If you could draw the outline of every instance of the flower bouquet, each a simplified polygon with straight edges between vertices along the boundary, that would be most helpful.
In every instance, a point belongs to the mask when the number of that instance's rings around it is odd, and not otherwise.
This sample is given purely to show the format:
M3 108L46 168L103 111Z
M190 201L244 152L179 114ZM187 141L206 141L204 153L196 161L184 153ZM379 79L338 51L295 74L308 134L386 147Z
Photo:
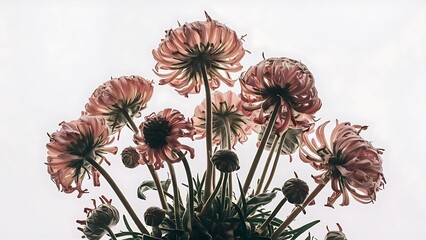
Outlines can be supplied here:
M381 149L375 147L359 135L368 127L335 120L336 124L329 137L324 133L328 122L318 124L315 115L321 106L313 75L303 63L286 57L264 59L242 72L237 80L232 79L231 74L241 72L243 68L240 62L247 51L243 47L244 36L239 38L235 31L213 19L206 13L206 20L186 23L168 31L152 54L157 63L153 69L160 79L158 85L170 85L183 97L204 92L205 98L195 109L192 118L187 118L177 109L168 108L152 113L143 112L154 93L154 82L139 76L124 76L106 81L94 91L79 119L61 123L59 131L49 134L47 165L48 172L60 191L67 193L77 192L79 198L89 191L83 187L84 178L91 178L94 186L100 186L100 176L107 181L127 211L122 218L127 230L116 231L112 229L120 220L120 214L107 197L101 196L99 205L94 201L94 207L84 209L87 219L77 221L85 238L99 239L106 235L111 239L227 239L315 239L306 231L320 220L290 227L293 220L310 205L314 205L314 198L330 182L332 193L326 205L332 207L336 200L342 196L342 206L348 205L350 196L362 203L372 203L376 198L376 192L382 188L385 182L382 171ZM138 187L139 198L144 199L144 192L153 188L158 194L160 206L147 206L145 214L136 213L102 163L110 164L106 154L117 154L118 148L113 146L115 138L119 141L120 132L127 126L133 133L132 145L121 150L121 158L124 165L129 168L147 166L151 176ZM320 172L313 177L317 185L311 192L306 182L296 176L284 182L283 186L270 186L276 170L279 157L297 152L301 160ZM235 173L240 169L239 160L240 154L235 151L235 145L246 143L249 135L257 133L256 153L244 167L250 165L246 176L241 178ZM205 154L200 154L190 145L182 143L184 138L205 141ZM182 190L176 176L174 164L183 164L187 180ZM190 159L205 162L205 173L192 173ZM277 214L285 204L293 204L294 208L285 219L278 219ZM329 231L325 239L346 239L339 224L339 231ZM224 92L216 91L221 83L233 88L239 82L239 94L231 90ZM171 179L161 180L157 171L164 168L168 170ZM263 170L257 182L253 182L257 170ZM275 207L268 206L276 198L281 199ZM143 119L138 126L134 119L143 115ZM138 229L132 228L126 214ZM268 152L266 159L261 157Z

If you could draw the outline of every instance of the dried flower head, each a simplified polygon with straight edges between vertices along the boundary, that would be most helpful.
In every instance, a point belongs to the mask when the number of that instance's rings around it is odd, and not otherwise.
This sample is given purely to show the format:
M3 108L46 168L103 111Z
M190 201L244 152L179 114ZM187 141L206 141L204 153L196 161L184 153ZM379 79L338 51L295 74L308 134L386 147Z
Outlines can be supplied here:
M166 211L158 207L152 206L154 207L150 207L145 211L144 216L145 223L149 226L151 226L155 227L161 224L164 219L165 219L166 215Z
M382 170L382 160L380 156L384 150L373 147L371 143L365 140L360 136L360 132L366 129L366 126L352 125L348 122L339 123L337 120L336 125L331 134L329 143L327 142L324 130L328 122L321 125L317 128L316 133L317 142L315 139L309 140L307 134L302 134L302 140L305 145L299 152L301 160L311 164L315 169L324 171L319 175L313 177L317 183L321 183L326 179L330 179L332 188L334 192L328 199L327 206L332 206L339 196L343 194L343 199L341 205L345 206L349 204L349 193L358 201L362 203L368 203L373 202L376 198L376 192L382 188L385 182Z
M284 195L290 203L295 204L302 204L305 200L309 192L309 188L306 182L298 178L291 178L285 182L282 188L282 191Z
M180 143L177 139L184 137L190 138L192 139L195 132L191 122L185 118L178 110L167 108L157 114L153 113L145 118L145 120L139 127L140 133L134 135L134 140L137 145L136 148L139 152L141 156L140 163L143 164L151 164L157 169L163 166L163 162L166 161L175 162L181 159L177 157L176 152L182 150L186 150L190 153L190 157L194 158L194 149L186 145Z
M299 126L295 117L301 114L304 119L305 115L310 118L321 108L321 101L318 97L317 91L314 85L314 79L311 73L304 64L298 61L283 57L281 58L270 58L262 61L256 65L252 66L240 77L242 106L250 114L255 114L254 121L257 123L264 123L269 117L274 106L279 102L278 119L281 122L277 128L279 132L284 132L288 126Z
M130 146L124 149L123 150L121 154L122 161L125 167L130 168L134 168L138 166L139 164L140 156L136 148Z
M212 95L212 104L213 122L212 126L213 138L213 144L220 145L223 139L225 139L228 126L231 136L231 147L235 146L237 142L243 143L247 141L248 137L247 137L251 132L253 124L248 118L246 118L242 111L241 104L241 100L238 95L231 91L228 91L224 93L216 91ZM206 133L206 123L205 119L206 105L206 99L204 99L202 103L196 107L192 120L197 135L198 135L197 139L201 139L205 137Z
M339 229L339 231L329 231L328 226L327 227L328 232L325 237L324 240L347 240L346 236L343 232L343 230L341 226L337 222L337 225Z
M229 173L229 172L233 172L237 170L239 170L240 166L239 165L239 160L237 155L234 151L230 150L217 150L212 157L211 161L220 172Z
M155 66L155 73L162 78L159 85L169 84L175 88L179 94L186 96L193 93L198 93L203 83L203 78L202 73L205 73L211 88L215 89L219 87L221 81L232 87L235 81L231 80L229 72L239 72L242 68L240 61L246 52L242 46L242 39L238 38L234 31L210 17L206 14L207 21L198 21L184 24L178 28L166 31L166 36L161 42L156 50L153 50L153 56L157 62ZM161 74L160 70L167 71Z
M85 107L88 115L101 116L105 117L109 126L110 126L112 132L120 131L129 121L129 118L138 117L140 116L140 112L145 108L153 93L153 88L152 81L149 81L139 76L123 76L119 78L113 78L97 88L93 93Z
M98 240L102 238L108 231L107 229L112 227L116 225L119 221L120 217L119 211L115 207L111 205L111 200L109 200L103 195L100 199L102 203L97 207L95 199L92 199L94 205L94 209L86 208L85 207L84 211L87 215L87 220L77 220L77 224L78 223L85 226L82 228L77 228L82 231L85 237L90 240Z
M69 122L62 122L60 130L49 135L50 141L46 146L48 150L47 164L49 173L59 189L66 193L70 193L76 190L79 192L78 197L87 191L82 189L82 180L86 174L91 175L95 186L99 186L99 173L86 159L91 159L100 163L105 160L109 164L103 154L108 153L116 154L118 148L109 146L112 143L114 138L109 138L109 130L104 119L92 116L82 116L80 119Z

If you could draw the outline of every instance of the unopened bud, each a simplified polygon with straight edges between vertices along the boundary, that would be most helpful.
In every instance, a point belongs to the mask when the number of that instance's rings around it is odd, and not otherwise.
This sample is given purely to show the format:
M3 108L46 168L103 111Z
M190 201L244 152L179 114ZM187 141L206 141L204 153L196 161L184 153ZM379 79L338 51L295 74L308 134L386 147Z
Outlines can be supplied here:
M283 187L282 188L284 195L290 203L295 204L302 204L306 198L309 192L309 188L306 182L298 178L291 178L285 182Z
M345 234L341 232L337 231L331 231L327 233L324 240L347 240Z
M211 161L220 172L228 173L233 172L239 169L239 167L240 169L238 155L237 157L236 153L230 150L217 150L212 157Z
M155 207L149 207L144 214L144 218L145 222L148 226L156 227L161 224L161 223L165 218L165 212L163 209L153 206Z
M134 168L138 166L139 164L140 155L134 147L128 147L124 149L123 150L121 154L123 164L128 168Z

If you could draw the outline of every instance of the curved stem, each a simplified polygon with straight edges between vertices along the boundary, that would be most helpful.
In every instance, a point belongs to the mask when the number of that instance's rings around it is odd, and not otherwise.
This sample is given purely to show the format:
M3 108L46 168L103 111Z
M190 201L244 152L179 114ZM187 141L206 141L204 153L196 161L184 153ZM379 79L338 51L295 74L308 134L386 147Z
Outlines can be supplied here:
M215 198L220 188L222 181L223 183L224 173L222 172L220 172L220 176L218 184L214 190L214 191L210 196L207 201L204 205L201 211L198 215L199 218L201 218L206 214L207 214L210 209L210 206L213 201Z
M105 170L105 169L100 166L96 161L90 158L85 159L98 171L99 171L109 184L116 194L124 206L135 223L140 231L144 234L148 234L149 236L149 232L137 216L135 212L119 188L111 177Z
M259 235L263 233L263 231L267 228L270 223L275 217L276 215L280 210L287 200L288 199L284 197L279 203L271 214L268 218L256 231Z
M278 112L281 103L278 101L275 105L274 109L270 117L267 127L264 132L264 134L261 141L258 149L251 165L251 167L245 181L243 188L243 196L240 196L240 198L244 197L248 190L259 162L265 146L266 144L275 122Z
M273 143L270 150L269 154L260 179L256 188L255 195L259 194L263 184L265 178L274 152L279 138L278 135L275 135L274 138Z
M109 226L105 226L105 229L108 233L112 240L117 240L116 236L115 235Z
M206 177L205 186L204 197L203 195L204 200L208 199L212 191L213 181L212 175L214 170L211 160L213 146L212 148L212 122L213 118L212 113L212 108L210 88L206 71L204 63L201 68L201 72L203 77L203 81L205 90L206 98L206 142L207 162Z
M276 240L281 234L289 225L298 215L317 195L324 187L328 182L330 178L326 178L323 183L317 185L317 186L308 196L302 205L303 206L296 206L291 213L287 218L275 231L271 236L271 240Z
M284 143L284 136L281 136L281 139L278 147L278 151L276 153L273 165L268 179L263 190L263 192L266 192L268 189L273 178L275 174L276 169L279 161L279 159L281 155L281 150Z
M139 129L138 128L134 122L133 120L125 109L123 109L122 112L127 121L131 128L134 133L134 134L138 134L139 133Z
M193 179L190 167L186 157L184 156L182 152L178 152L178 156L181 157L182 157L182 162L183 162L187 177L188 185L189 205L189 211L190 215L189 224L189 229L192 229L192 219L194 216L194 192Z
M160 201L163 209L167 212L168 212L168 207L166 199L162 185L157 173L152 165L146 164L153 178L154 182L156 186Z
M179 230L183 229L182 228L182 224L180 216L180 202L179 204L180 195L178 186L177 181L175 170L173 166L173 164L168 161L166 161L168 165L170 172L172 181L174 196L174 213L176 225L176 228Z

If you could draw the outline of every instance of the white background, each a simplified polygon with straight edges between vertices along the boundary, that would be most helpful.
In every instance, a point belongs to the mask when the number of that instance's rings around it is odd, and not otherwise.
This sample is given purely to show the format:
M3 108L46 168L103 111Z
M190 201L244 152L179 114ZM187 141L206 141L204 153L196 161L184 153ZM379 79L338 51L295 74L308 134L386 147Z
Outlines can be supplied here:
M318 238L323 239L327 225L334 230L336 221L341 224L349 239L419 239L425 236L425 172L424 141L425 97L424 88L426 41L426 4L421 1L354 1L350 4L338 1L210 1L205 3L185 1L17 1L0 1L0 92L1 108L0 127L2 135L0 139L1 157L0 177L1 195L0 239L79 239L81 234L76 228L75 219L84 219L83 208L91 205L90 199L105 193L125 213L117 199L103 179L100 188L94 188L89 179L83 183L91 192L78 200L75 194L59 193L45 170L47 133L57 131L59 122L76 119L95 88L111 77L136 74L158 81L152 70L155 62L150 51L157 47L166 29L177 27L177 23L205 20L204 11L236 31L239 36L246 34L244 47L251 52L243 60L244 69L260 61L264 52L266 57L285 56L300 60L313 72L323 106L317 115L323 121L337 119L370 126L363 136L377 147L384 148L384 172L388 183L383 191L378 192L376 204L363 205L353 200L348 207L341 207L336 203L335 209L322 207L332 190L328 187L316 198L317 205L307 209L307 215L302 215L293 223L294 227L316 219L323 220L310 231ZM141 217L147 207L159 204L154 192L148 194L149 202L136 199L136 188L142 180L151 179L145 166L130 171L122 166L119 156L108 156L113 165L106 167L117 181ZM178 95L168 86L156 86L153 98L143 115L169 107L178 108L189 118L195 106L201 102L202 96L190 96L189 100ZM285 180L293 176L294 170L313 187L313 181L309 175L317 173L297 158L290 164L285 156L280 163L274 186L280 187ZM238 175L244 178L253 155L255 135L248 143L237 147L242 167ZM198 155L190 163L195 172L200 173L205 168L203 141L195 143ZM120 149L132 144L130 130L125 128L117 145ZM177 166L181 181L186 182L182 166ZM290 210L289 205L279 213L284 218ZM164 168L159 174L164 178L168 175ZM120 224L115 230L125 229Z

